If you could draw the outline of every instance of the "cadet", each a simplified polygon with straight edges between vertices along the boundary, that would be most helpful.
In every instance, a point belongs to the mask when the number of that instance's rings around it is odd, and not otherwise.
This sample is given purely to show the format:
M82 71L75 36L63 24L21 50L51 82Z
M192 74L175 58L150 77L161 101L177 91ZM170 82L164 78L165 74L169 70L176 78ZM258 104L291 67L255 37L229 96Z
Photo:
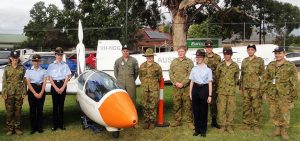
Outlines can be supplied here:
M211 126L219 129L220 127L217 122L217 116L218 112L217 107L217 101L218 93L216 92L217 88L217 83L215 77L215 71L218 65L221 61L221 57L217 54L216 54L212 51L213 49L213 44L211 41L207 41L206 43L205 41L205 48L206 52L205 63L211 69L213 74L212 89L212 99L210 105L210 114L212 119Z
M262 58L255 56L256 49L256 45L248 45L247 48L247 52L249 56L242 61L241 69L240 86L241 93L243 97L243 119L244 129L248 130L252 128L253 128L256 133L260 132L259 131L259 121L262 115L262 93L260 93L261 78L263 74L264 70L264 61Z
M32 58L32 62L33 66L28 70L26 71L25 75L26 81L28 88L27 95L28 93L28 98L30 109L30 118L31 130L31 134L33 134L37 131L40 133L44 132L43 131L43 125L42 127L43 121L43 109L45 98L45 89L47 77L47 73L45 69L44 69L39 66L40 62L41 56L37 54L34 54Z
M144 129L152 129L155 127L154 124L156 120L157 111L156 113L156 111L159 98L159 83L162 77L162 70L159 64L155 62L154 61L154 56L152 48L148 48L143 56L145 56L147 60L147 61L143 63L140 67L139 78L141 82L141 89L142 93L141 98L141 102L143 107L143 111L145 120L145 124Z
M225 47L223 48L224 60L218 66L216 72L216 77L218 84L218 90L217 88L218 96L217 106L218 108L218 116L219 122L221 126L220 133L222 133L227 130L229 133L233 133L232 123L234 119L234 114L236 107L235 99L236 87L239 77L239 68L238 64L234 62L231 58L233 54L232 48L230 47Z
M174 87L173 102L174 118L175 122L171 123L170 126L173 127L179 126L181 125L181 121L184 120L189 123L188 124L189 128L194 128L193 122L193 118L191 108L191 101L189 95L189 82L190 84L189 76L192 69L194 65L193 64L192 60L188 58L185 56L187 48L184 46L182 46L177 49L178 54L178 58L175 58L171 63L169 73L170 79Z
M206 137L207 126L208 110L208 105L211 101L212 95L212 73L211 69L207 67L207 66L204 62L205 54L204 49L198 49L196 52L196 57L197 65L193 68L189 77L191 81L189 94L192 101L192 106L194 117L194 121L195 131L193 135L194 136L201 134L202 137Z
M279 47L274 49L275 57L275 61L270 62L267 67L264 77L265 84L264 89L268 96L270 116L274 125L275 125L275 130L271 134L271 136L279 136L281 135L284 140L289 140L288 133L288 129L290 121L290 111L294 106L294 102L297 98L297 94L298 78L296 66L291 62L287 61L284 57L285 57L285 51L283 47Z
M115 61L114 68L114 74L117 80L119 86L126 90L131 98L134 104L136 104L136 89L135 80L137 79L139 72L139 66L137 60L129 55L129 51L126 45L123 47L122 48L122 52L123 56L119 58Z
M53 106L53 126L52 131L58 130L56 129L59 128L62 130L65 130L64 123L64 103L66 95L67 84L71 74L71 72L66 62L62 61L63 57L63 50L60 46L55 49L55 56L56 60L52 63L49 66L47 72L49 76L49 80L51 84L51 91Z
M20 126L21 122L20 117L21 119L21 112L23 101L24 96L25 98L26 92L26 85L24 79L25 69L21 63L20 64L19 53L18 51L12 51L9 58L9 63L4 69L2 81L2 96L5 102L6 114L6 123L8 131L7 131L6 135L11 135L15 133L19 135L23 134L23 133Z

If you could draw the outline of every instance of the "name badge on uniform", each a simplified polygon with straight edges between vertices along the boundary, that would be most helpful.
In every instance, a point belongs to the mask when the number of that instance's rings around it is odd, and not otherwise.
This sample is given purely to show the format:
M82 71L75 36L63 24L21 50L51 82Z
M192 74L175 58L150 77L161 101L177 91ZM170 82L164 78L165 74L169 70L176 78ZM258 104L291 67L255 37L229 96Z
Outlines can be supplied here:
M124 62L122 61L121 65L124 65Z
M276 80L275 77L272 81L272 84L276 84Z

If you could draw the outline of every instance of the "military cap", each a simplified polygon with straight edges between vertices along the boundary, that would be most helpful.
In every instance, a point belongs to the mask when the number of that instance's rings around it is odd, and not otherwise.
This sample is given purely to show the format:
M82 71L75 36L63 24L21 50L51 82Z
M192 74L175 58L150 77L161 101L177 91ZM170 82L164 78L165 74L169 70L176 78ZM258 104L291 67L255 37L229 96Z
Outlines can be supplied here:
M253 44L251 44L247 46L247 50L249 48L254 48L252 49L256 50L256 46Z
M64 52L62 48L61 47L57 47L55 50L55 54L63 54Z
M275 48L273 52L285 52L285 51L284 47L279 47Z
M32 58L32 61L39 61L41 58L42 57L38 54L34 54Z
M10 56L10 57L15 58L19 58L20 56L20 52L18 51L11 51Z
M128 51L128 49L127 45L123 45L125 46L122 46L122 50L127 49Z
M199 56L205 57L205 53L204 49L198 49L196 52L196 56L198 57Z
M153 49L151 48L147 48L147 49L144 55L143 56L147 57L154 56Z
M213 42L209 40L207 41L206 41L204 45L205 45L206 48L213 47Z
M231 47L224 47L223 50L223 54L232 54L236 52L233 52Z

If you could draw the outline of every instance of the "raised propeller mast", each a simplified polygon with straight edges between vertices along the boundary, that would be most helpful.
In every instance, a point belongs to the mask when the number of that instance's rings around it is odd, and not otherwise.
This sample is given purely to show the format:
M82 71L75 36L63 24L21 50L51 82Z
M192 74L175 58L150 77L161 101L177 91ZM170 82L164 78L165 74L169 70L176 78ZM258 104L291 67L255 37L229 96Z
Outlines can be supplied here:
M85 47L83 43L83 31L82 27L81 20L79 20L78 25L78 36L79 42L76 47L77 59L77 74L79 75L84 72L85 72L86 65L85 62Z

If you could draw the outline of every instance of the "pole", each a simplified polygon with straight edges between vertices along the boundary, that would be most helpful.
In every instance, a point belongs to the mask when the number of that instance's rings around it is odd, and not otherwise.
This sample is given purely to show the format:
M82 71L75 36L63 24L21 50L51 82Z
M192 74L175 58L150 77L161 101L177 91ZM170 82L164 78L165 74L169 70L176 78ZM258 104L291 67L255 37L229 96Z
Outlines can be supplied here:
M128 36L127 38L128 34L127 36L128 32L128 0L126 0L126 9L125 14L126 12L125 17L125 43L127 46L128 42Z
M262 25L262 0L258 1L261 3L259 3L260 7L260 14L259 12L260 25L259 38L259 44L261 44L261 39Z
M284 32L284 36L283 34L284 38L284 49L286 49L286 23L285 21Z
M158 117L157 115L158 119L156 125L158 127L168 127L169 125L169 123L168 122L164 122L164 97L163 99L164 91L164 81L163 77L160 81L160 93L158 107Z
M244 36L243 34L243 41L245 45L245 29L246 31L245 27L246 29L245 25L245 21L244 23L244 34L243 32Z

